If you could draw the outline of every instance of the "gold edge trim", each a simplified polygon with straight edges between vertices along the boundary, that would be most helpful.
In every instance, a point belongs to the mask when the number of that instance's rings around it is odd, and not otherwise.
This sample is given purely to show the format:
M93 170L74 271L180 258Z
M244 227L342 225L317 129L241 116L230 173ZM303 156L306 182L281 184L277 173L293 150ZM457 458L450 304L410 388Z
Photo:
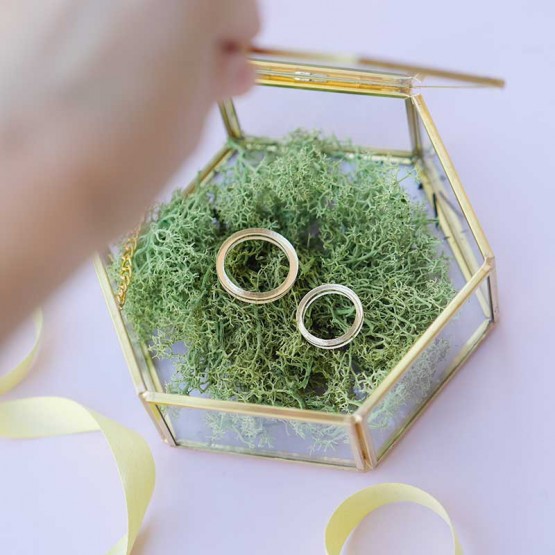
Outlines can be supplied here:
M422 146L416 111L412 99L406 99L405 104L409 134L412 148L412 157L415 159L421 158Z
M492 259L492 270L490 273L488 281L490 293L490 297L492 308L492 317L495 322L497 322L499 318L499 304L498 291L497 274L497 270L495 262L495 259Z
M353 456L357 469L363 471L368 468L368 462L366 458L361 439L359 435L357 419L354 418L348 428L348 434L353 455Z
M152 390L147 388L147 390L139 394L140 401L150 411L158 427L158 419L161 419L160 428L160 432L165 442L173 446L176 446L176 434L170 417L162 413L159 406L149 403L145 398L145 393ZM155 387L160 386L160 389L155 391L164 393L158 377L154 363L150 354L144 345L141 345L141 349L143 353L146 364L148 368L148 378L152 380L152 385ZM169 434L170 439L167 438Z
M484 258L489 259L493 257L493 253L490 245L466 193L457 172L441 138L422 96L417 94L412 99L418 114L429 136L431 142L450 182L455 195L477 243Z
M234 151L231 147L226 145L219 150L215 154L192 181L187 186L181 190L184 195L188 195L195 191L198 186L201 186L212 177L216 169L230 158Z
M363 470L356 468L354 460L351 464L347 464L344 459L332 459L336 462L329 462L313 460L309 460L302 458L295 458L295 454L291 454L291 458L276 456L270 454L256 453L248 451L239 451L232 448L227 449L222 447L212 447L198 443L188 442L184 440L177 440L177 446L199 452L215 454L219 455L223 454L241 457L245 457L279 461L282 462L331 468L353 472L365 472L369 469L367 467Z
M116 303L107 272L102 259L101 255L97 253L94 257L93 262L109 313L111 318L132 379L133 384L137 393L140 394L146 391L146 385L143 379L141 370L137 362L132 344L128 334L119 309Z
M146 370L148 370L148 377L152 386L156 392L164 392L164 390L161 383L153 360L147 347L144 343L141 343L140 346L146 366ZM151 388L146 388L149 390Z
M500 88L504 88L506 83L504 79L494 77L484 76L462 72L446 70L404 63L395 61L381 60L374 58L359 58L362 65L374 66L384 69L405 71L415 75L420 74L422 78L433 77L474 84L487 87Z
M377 466L377 457L376 452L367 422L359 415L355 415L354 419L360 445L363 450L363 454L366 462L367 469L371 470Z
M295 89L354 94L376 96L399 98L410 98L412 94L408 91L403 91L393 87L381 86L357 86L345 83L320 83L314 82L296 81L292 79L286 79L280 80L273 78L258 76L256 79L256 84L262 86L272 86Z
M365 418L375 405L379 403L388 392L409 369L418 357L452 319L453 315L468 301L486 277L491 269L490 263L486 261L481 267L463 287L422 335L407 352L354 414Z
M137 341L134 350L135 358L142 380L145 385L145 391L157 390L157 382L159 385L159 380L153 367L153 363L146 345L142 342Z
M251 46L250 53L264 56L287 57L304 60L318 60L324 62L366 66L384 69L392 71L401 71L416 76L424 77L428 76L498 88L502 88L506 85L504 80L500 78L430 67L397 61L356 55L340 54L333 55L306 51L291 51L284 49L276 49Z
M253 57L249 57L249 63L259 72L280 77L293 78L302 82L306 82L312 79L322 79L326 78L332 80L336 78L358 79L373 85L380 85L405 90L409 89L412 81L412 76L401 75L392 73L374 72L370 70L326 65L322 65L310 62L306 63L301 63L285 60L270 60Z
M381 91L410 96L411 90L412 78L398 75L373 72L366 70L360 70L317 65L313 64L301 64L289 62L270 61L250 58L249 62L255 69L257 76L257 80L269 83L287 83L291 84L339 87L354 91Z
M219 109L228 137L231 137L235 139L240 139L244 136L237 115L234 103L232 99L227 99L219 102Z
M257 416L267 418L291 420L341 426L350 426L353 420L353 414L345 415L309 410L286 407L276 407L231 401L227 401L173 394L144 391L143 396L146 401L153 404L204 410L215 410L228 413L241 414L247 416Z
M379 454L377 464L381 464L386 457L400 441L408 431L420 418L426 411L434 400L441 394L444 389L458 373L458 372L465 364L472 354L476 351L478 346L482 343L495 327L495 323L492 321L482 323L461 351L455 360L445 379L438 387L433 394L414 414L404 426L400 429ZM473 340L476 335L479 338Z
M175 436L169 424L163 416L157 406L149 404L144 398L144 392L138 395L141 402L149 416L153 422L161 437L164 442L173 447L178 445L175 439Z

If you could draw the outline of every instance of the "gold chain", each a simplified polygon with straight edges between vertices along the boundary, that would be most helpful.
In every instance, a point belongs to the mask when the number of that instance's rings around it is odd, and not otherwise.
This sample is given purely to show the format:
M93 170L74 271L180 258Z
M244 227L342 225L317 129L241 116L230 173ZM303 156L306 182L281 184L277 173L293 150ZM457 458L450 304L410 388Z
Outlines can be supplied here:
M125 243L122 255L119 277L120 279L118 290L115 296L116 301L120 309L123 309L126 299L128 288L131 281L133 256L135 251L141 226L139 225L128 237Z

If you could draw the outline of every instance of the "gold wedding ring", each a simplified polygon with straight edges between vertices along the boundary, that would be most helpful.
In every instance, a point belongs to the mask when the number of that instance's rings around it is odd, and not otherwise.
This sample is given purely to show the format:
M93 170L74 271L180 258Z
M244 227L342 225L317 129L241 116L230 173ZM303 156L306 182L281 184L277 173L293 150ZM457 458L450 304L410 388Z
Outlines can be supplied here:
M216 267L218 278L223 288L232 296L247 303L262 304L272 302L284 296L292 287L298 274L299 262L295 249L287 239L275 231L262 228L248 228L235 233L227 238L218 251L216 262ZM257 240L269 242L282 250L287 257L289 264L289 272L284 282L276 288L266 292L248 291L240 287L230 279L225 270L225 260L230 251L239 244L252 240Z
M357 294L352 290L346 286L335 284L325 284L317 287L308 292L299 303L296 315L297 325L302 336L312 345L323 349L336 349L344 346L351 342L360 332L363 325L363 316L364 314L362 304ZM337 294L348 298L353 304L355 308L355 321L346 333L336 338L330 339L325 339L317 337L309 332L304 323L306 312L311 305L318 299L326 295Z

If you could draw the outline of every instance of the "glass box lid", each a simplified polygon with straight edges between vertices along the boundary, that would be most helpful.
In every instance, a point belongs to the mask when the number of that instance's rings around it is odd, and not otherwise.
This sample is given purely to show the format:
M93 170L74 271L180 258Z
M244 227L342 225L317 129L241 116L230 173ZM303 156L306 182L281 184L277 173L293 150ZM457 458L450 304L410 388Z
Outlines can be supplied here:
M365 92L378 86L381 90L390 86L392 94L409 94L413 89L428 88L458 88L489 87L502 88L505 84L503 79L435 68L385 59L354 55L336 54L326 54L278 49L261 48L255 46L250 49L252 63L256 66L258 82L286 86L293 82L303 82L313 85L317 88L330 88L338 90L347 85L352 92L353 84Z

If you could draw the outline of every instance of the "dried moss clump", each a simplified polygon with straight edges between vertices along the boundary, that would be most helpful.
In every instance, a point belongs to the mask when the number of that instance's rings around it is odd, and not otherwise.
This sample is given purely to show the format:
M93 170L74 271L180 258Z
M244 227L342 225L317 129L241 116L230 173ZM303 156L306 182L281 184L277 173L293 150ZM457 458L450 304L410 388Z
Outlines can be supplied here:
M454 296L446 260L440 254L424 207L411 201L402 187L399 167L392 163L374 161L359 153L347 158L332 154L341 147L336 141L297 130L274 149L252 152L237 145L233 162L214 179L186 197L178 191L170 202L160 206L141 234L133 263L133 276L125 307L126 315L156 357L171 359L176 369L168 390L179 393L203 392L213 398L341 412L354 411ZM264 305L245 304L229 296L218 283L214 262L221 243L232 233L248 227L263 227L279 231L297 247L301 271L292 292L276 302ZM365 323L359 336L347 348L334 351L317 350L302 339L295 325L296 304L311 288L324 283L341 283L355 290L365 309ZM278 249L259 242L248 242L238 247L228 259L227 270L239 284L250 289L265 290L278 285L287 273L286 260ZM327 338L346 330L355 313L349 302L335 296L320 300L308 316L311 330ZM183 342L188 348L185 354L179 345Z

